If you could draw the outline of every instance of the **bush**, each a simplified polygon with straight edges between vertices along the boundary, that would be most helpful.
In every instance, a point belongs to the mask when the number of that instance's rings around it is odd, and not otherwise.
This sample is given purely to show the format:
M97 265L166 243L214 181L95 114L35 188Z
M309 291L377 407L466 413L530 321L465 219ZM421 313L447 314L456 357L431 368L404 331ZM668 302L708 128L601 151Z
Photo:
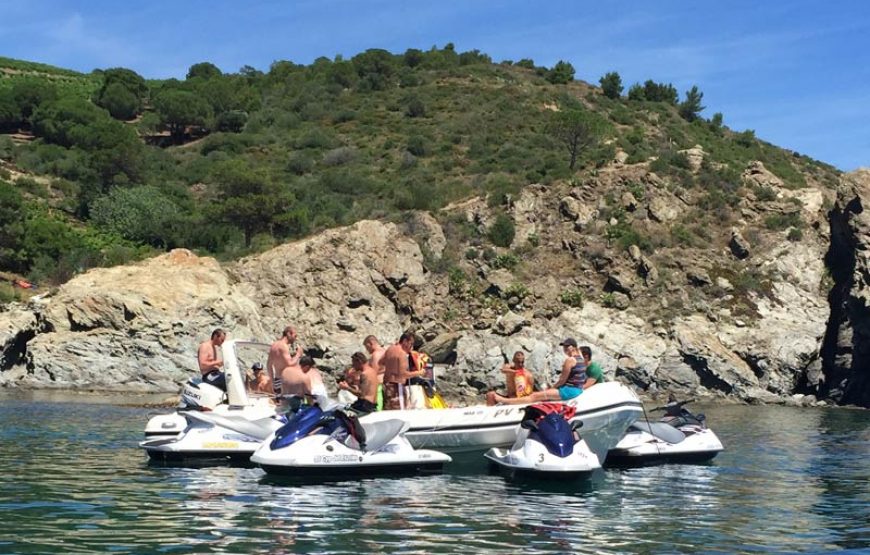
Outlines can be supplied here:
M414 118L421 117L425 116L426 112L425 107L423 103L420 99L415 97L410 100L407 107L406 114L409 117Z
M519 264L519 258L515 255L511 253L496 255L491 262L492 266L497 269L503 269L514 270Z
M413 155L418 157L425 156L427 152L425 140L422 136L418 135L414 135L408 139L407 147L407 151Z
M345 147L340 147L329 151L324 155L323 164L329 167L340 166L352 162L356 156L356 152L353 148Z
M802 227L802 222L799 214L795 212L786 214L778 213L767 216L764 220L765 228L772 230L784 230L790 227L798 228Z
M515 228L513 220L507 215L502 213L497 216L494 223L490 227L488 232L489 238L494 245L502 247L509 247L512 243L515 237Z
M801 241L803 238L803 231L799 228L795 227L790 229L787 235L787 239L790 241L795 242Z
M566 305L575 308L582 308L584 300L583 292L577 288L571 288L562 292L560 296L560 301Z
M560 60L555 65L547 74L546 77L549 82L555 84L566 84L574 80L575 71L574 67L568 62Z

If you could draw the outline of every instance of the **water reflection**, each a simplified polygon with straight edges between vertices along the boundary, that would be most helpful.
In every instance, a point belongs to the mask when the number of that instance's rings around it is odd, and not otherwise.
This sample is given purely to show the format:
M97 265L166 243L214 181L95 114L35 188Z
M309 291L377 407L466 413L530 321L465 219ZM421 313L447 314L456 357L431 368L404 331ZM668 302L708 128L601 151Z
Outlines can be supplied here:
M708 407L706 413L728 449L710 464L594 472L589 479L576 481L515 481L490 472L480 456L458 456L445 475L400 479L347 481L329 484L297 484L267 479L257 468L149 466L136 445L148 411L118 407L5 401L0 404L0 552L52 552L283 553L308 552L337 553L463 553L480 551L546 553L639 553L780 551L870 547L870 414L861 411L799 410L780 407Z

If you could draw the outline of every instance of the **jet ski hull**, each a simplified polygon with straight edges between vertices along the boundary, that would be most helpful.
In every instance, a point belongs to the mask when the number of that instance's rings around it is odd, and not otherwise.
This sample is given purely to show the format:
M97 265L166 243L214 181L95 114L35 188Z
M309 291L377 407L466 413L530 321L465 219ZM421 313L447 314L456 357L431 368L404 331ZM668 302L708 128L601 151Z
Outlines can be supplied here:
M606 464L610 466L640 466L669 463L681 464L700 463L709 461L716 457L725 448L712 430L706 429L696 430L678 443L670 443L644 431L640 431L633 429L612 449L607 454Z

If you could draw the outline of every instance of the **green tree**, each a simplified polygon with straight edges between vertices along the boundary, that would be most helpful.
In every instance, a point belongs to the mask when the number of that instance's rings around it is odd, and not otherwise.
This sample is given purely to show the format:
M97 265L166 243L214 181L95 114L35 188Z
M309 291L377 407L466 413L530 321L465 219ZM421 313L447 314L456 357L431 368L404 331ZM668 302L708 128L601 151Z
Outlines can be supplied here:
M701 103L703 98L703 93L699 91L697 84L688 91L686 91L686 99L680 104L678 109L681 117L690 122L696 120L705 108Z
M129 120L136 116L140 110L140 101L130 90L120 83L113 83L106 87L99 99L99 105L105 108L113 118L121 120Z
M221 70L215 65L209 62L203 62L191 65L185 78L189 80L197 78L201 78L207 80L217 77L220 77L222 74Z
M405 65L412 68L416 67L422 63L424 56L424 54L420 49L410 48L404 53L403 57L403 61Z
M179 214L179 208L157 188L148 186L113 189L108 195L95 199L90 211L91 220L97 225L130 240L164 248L168 245L168 237L173 225Z
M47 83L43 80L34 78L29 78L16 81L12 86L11 91L12 96L17 104L22 117L26 119L30 118L34 111L39 107L48 102L52 101L58 97L57 90L54 85Z
M714 131L721 131L723 124L723 115L720 111L716 113L714 113L710 121L710 125Z
M177 89L170 89L161 92L154 100L155 108L160 117L163 124L168 127L171 134L176 140L180 140L185 135L187 126L204 125L211 116L211 108L206 100L189 91Z
M643 86L638 83L633 83L629 89L627 96L629 100L636 101L641 101L645 100L644 91Z
M225 222L242 230L246 247L250 247L252 238L256 233L270 229L281 210L283 200L277 189L264 172L240 160L233 160L221 164L212 176L217 185L221 201L216 207L217 214Z
M599 81L605 96L609 98L616 99L620 98L623 91L623 85L619 73L615 72L609 72L602 76Z
M533 60L528 58L523 58L516 62L515 66L527 69L535 69L535 65Z
M555 65L547 74L546 79L553 84L566 84L574 80L575 71L574 67L568 62L560 60Z
M16 187L6 181L0 180L0 269L18 272L23 271L20 249L20 241L23 236L24 230L23 226L24 222L23 211L24 201Z
M22 115L19 107L12 94L11 90L7 89L0 89L0 131L14 131L19 128L23 121Z
M555 112L549 125L550 133L567 148L570 158L569 167L572 171L580 154L598 144L605 127L604 121L594 113L580 109L570 109L559 112Z
M671 84L657 83L652 80L647 80L643 86L643 94L645 100L655 102L665 102L672 105L676 105L678 100L678 94L676 88Z

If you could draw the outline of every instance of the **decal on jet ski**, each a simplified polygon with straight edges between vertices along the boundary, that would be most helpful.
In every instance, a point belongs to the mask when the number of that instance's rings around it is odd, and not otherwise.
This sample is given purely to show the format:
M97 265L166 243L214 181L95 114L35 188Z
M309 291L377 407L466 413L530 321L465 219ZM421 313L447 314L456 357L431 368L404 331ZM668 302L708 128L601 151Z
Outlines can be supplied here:
M235 441L213 441L209 442L202 442L202 448L209 449L236 449L239 447L239 443Z
M316 456L314 458L314 462L319 463L328 464L337 463L362 462L362 457L355 455L346 455Z

